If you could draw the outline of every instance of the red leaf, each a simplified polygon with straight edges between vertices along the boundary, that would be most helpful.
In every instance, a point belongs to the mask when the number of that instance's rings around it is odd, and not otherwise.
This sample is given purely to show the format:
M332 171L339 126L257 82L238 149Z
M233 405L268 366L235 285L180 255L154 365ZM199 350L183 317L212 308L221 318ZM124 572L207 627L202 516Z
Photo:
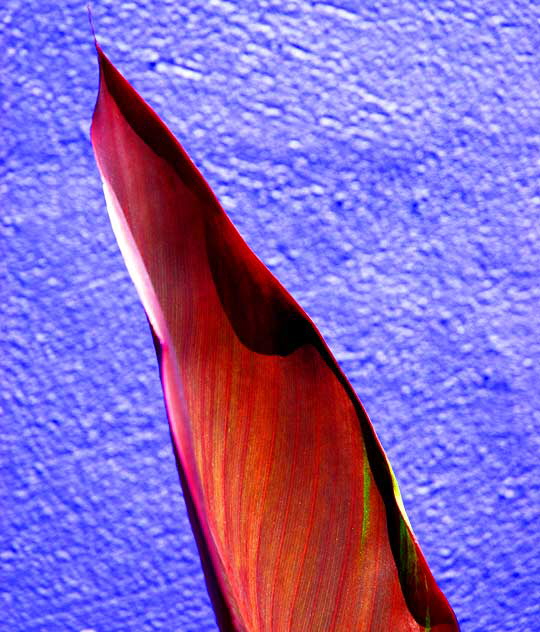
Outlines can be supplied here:
M242 240L195 166L163 123L116 70L99 48L100 88L92 125L92 140L114 231L154 332L173 443L187 504L203 561L207 581L222 631L421 631L453 632L459 629L454 614L432 576L408 524L393 474L365 411L311 320Z

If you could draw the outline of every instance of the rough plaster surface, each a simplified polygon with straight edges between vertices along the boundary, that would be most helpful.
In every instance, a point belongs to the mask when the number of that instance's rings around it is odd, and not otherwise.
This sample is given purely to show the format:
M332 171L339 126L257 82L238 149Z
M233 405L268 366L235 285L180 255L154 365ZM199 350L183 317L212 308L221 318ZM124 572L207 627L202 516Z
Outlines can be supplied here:
M259 1L97 2L91 3L99 40L113 61L164 118L198 164L247 240L314 318L363 400L396 471L413 526L436 576L455 609L465 632L534 632L540 627L540 389L540 227L540 29L537 3L496 0L473 2ZM3 416L0 427L0 630L8 632L164 632L216 630L175 472L151 340L144 316L114 242L87 134L97 85L96 61L83 2L5 0L0 15L3 67L1 75L1 373Z

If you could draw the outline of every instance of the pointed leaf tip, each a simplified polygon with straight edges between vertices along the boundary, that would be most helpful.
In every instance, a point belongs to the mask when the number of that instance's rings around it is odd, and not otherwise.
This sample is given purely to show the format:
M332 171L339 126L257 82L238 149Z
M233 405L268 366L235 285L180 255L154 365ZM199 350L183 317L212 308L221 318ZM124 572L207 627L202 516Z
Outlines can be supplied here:
M221 630L267 632L296 630L353 631L455 632L459 629L454 613L433 578L402 509L391 469L364 409L311 320L248 247L221 208L215 196L173 135L115 68L97 45L100 68L100 88L92 125L92 140L113 228L154 333L172 438L185 497Z

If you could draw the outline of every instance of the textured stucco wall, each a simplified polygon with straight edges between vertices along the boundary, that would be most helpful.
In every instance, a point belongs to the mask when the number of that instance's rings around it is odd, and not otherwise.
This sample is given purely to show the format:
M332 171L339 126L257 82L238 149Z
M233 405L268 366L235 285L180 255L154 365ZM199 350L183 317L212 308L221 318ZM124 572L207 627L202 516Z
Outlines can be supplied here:
M435 574L467 632L533 632L540 629L540 379L540 183L540 10L534 3L484 0L473 2L256 1L115 2L92 2L96 31L105 51L176 133L208 179L246 239L315 319L364 402L397 474L411 521ZM136 632L216 630L175 472L152 344L143 313L114 241L87 135L98 79L84 2L5 0L0 10L1 70L0 288L2 417L0 430L0 630L8 632Z

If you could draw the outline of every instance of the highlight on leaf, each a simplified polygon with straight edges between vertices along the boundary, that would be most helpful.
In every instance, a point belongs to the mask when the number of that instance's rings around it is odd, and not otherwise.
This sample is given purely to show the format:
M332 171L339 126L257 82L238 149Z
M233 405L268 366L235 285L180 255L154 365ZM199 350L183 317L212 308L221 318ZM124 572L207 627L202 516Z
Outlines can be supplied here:
M434 580L408 522L392 470L364 409L312 321L245 243L179 142L97 46L101 79L91 135L111 222L125 262L147 313L157 351L172 440L183 490L219 628L224 631L415 632L453 632L459 629L453 611Z

